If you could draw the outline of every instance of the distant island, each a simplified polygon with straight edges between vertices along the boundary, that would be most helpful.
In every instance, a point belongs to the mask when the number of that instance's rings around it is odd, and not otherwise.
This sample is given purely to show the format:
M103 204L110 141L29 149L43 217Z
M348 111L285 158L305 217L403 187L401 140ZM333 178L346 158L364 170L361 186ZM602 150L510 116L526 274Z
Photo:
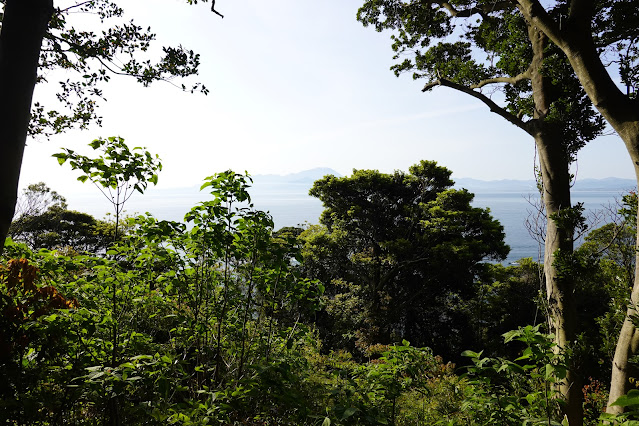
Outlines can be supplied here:
M339 177L343 176L331 168L321 167L311 169L299 172L282 175L270 174L252 176L254 183L307 183L311 184L317 180L327 175L333 175Z

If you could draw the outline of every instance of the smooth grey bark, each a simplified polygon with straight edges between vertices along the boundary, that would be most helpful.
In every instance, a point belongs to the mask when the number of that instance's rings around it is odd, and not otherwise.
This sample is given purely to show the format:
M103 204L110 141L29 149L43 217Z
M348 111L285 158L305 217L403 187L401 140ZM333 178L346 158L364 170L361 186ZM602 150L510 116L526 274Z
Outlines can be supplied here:
M575 341L577 324L576 320L577 312L574 297L574 282L569 277L559 275L557 265L557 254L570 255L573 251L573 230L560 227L551 216L571 207L570 190L570 178L567 161L559 161L563 153L556 152L559 144L552 144L553 137L541 131L534 136L539 157L543 184L543 201L547 215L544 251L544 270L550 327L555 336L556 350L560 352L566 349ZM579 426L583 424L583 399L580 375L569 365L565 379L558 384L557 388L565 402L563 410L571 426Z
M561 135L552 124L544 120L555 100L553 89L549 79L541 74L548 37L534 25L528 25L528 35L533 51L533 58L528 70L515 78L494 80L487 83L483 82L473 87L467 87L445 79L441 79L427 84L423 90L429 90L438 85L450 87L481 100L495 113L528 133L534 138L540 162L543 191L542 197L547 217L544 253L544 270L547 300L550 313L550 326L555 336L556 347L558 351L565 349L576 339L576 308L574 298L574 284L570 278L560 276L555 260L558 252L569 255L573 252L573 230L560 227L550 216L571 207L569 164L571 160ZM523 78L529 79L532 86L535 109L532 120L525 122L499 106L492 100L475 89L494 82L505 82L510 83ZM573 369L569 369L566 379L557 386L565 401L564 412L571 426L581 426L583 422L582 394L579 376Z
M17 198L18 184L29 121L33 93L36 82L41 45L53 12L53 0L6 0L0 33L0 243L0 253L2 253L6 236L14 214Z
M525 19L540 28L566 55L581 84L596 108L621 137L632 161L638 184L639 182L639 102L626 96L614 82L600 58L592 37L591 23L593 16L593 3L587 0L571 0L568 20L559 26L550 18L538 0L517 0L519 8ZM607 413L621 413L624 407L614 407L609 405L631 389L629 359L638 353L639 345L639 332L633 323L633 318L638 318L637 306L639 302L639 269L635 269L635 279L625 319L619 336L613 361L609 399ZM639 268L639 239L637 243L636 268Z
M551 329L554 334L557 352L564 350L575 341L577 312L574 297L574 281L569 277L558 274L557 257L560 252L562 256L571 255L573 251L573 230L560 226L552 217L567 209L571 209L570 176L569 168L570 158L567 149L561 138L544 119L550 111L554 99L550 94L554 92L549 79L541 74L548 38L534 26L528 25L528 36L532 46L533 56L531 63L531 82L535 107L534 118L531 125L539 158L543 189L542 197L546 213L546 232L544 246L544 268L547 304L550 312L549 319ZM578 373L569 365L566 378L556 386L566 402L563 410L571 426L581 426L583 422L583 397Z

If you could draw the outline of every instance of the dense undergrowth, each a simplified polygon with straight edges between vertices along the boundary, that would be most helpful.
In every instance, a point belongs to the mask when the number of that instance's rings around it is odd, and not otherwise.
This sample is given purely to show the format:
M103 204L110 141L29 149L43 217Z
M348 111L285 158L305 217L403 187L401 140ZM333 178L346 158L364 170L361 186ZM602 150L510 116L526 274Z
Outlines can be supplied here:
M355 346L328 344L319 335L331 335L324 327L344 327L344 323L322 320L342 301L356 311L360 302L325 291L328 284L305 273L300 232L274 232L272 217L250 205L248 177L228 171L208 178L204 186L209 189L213 198L194 207L185 217L185 223L160 221L148 215L127 219L126 231L105 251L90 254L68 247L34 250L21 243L7 243L0 272L0 418L7 424L33 425L236 424L266 425L287 424L507 425L562 424L561 401L553 386L564 378L567 363L579 358L584 366L594 357L606 357L584 338L581 346L559 353L541 325L525 327L503 300L519 303L531 285L534 264L528 261L517 267L492 266L492 281L477 282L478 295L462 304L475 316L474 332L487 348L487 352L465 351L463 364L454 365L426 348L413 347L406 340ZM604 371L584 381L585 424L598 424L605 405ZM615 321L612 307L598 321L603 330ZM506 345L492 330L511 325L518 329L505 334ZM347 329L330 330L349 340ZM631 394L623 403L632 408L635 401Z

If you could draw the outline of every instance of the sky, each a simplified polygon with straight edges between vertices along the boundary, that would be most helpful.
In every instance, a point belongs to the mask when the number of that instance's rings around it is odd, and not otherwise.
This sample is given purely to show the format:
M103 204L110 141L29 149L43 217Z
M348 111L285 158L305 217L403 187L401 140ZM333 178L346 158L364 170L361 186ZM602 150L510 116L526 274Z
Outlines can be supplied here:
M313 0L217 0L216 7L224 19L210 12L210 3L188 6L185 0L139 0L120 2L128 18L143 26L150 26L157 35L156 50L163 45L182 45L201 54L200 74L186 82L202 82L211 91L207 96L182 92L171 84L158 82L146 88L127 77L113 78L104 92L108 100L100 108L104 126L82 131L73 131L47 139L27 140L20 185L43 181L62 194L95 190L74 180L79 176L66 165L61 167L51 155L66 146L88 156L93 151L86 145L96 137L122 136L130 146L142 146L161 157L164 167L157 187L170 188L198 186L206 176L229 169L252 174L287 174L318 167L329 167L346 176L354 169L403 170L423 159L434 160L453 171L453 176L489 180L534 178L534 149L532 137L492 113L479 101L444 87L422 94L423 81L413 81L411 75L396 77L388 68L393 64L390 34L363 27L355 18L362 0L336 0L324 3ZM598 138L581 151L575 171L579 178L634 177L634 170L621 140L614 135ZM48 84L37 86L35 100L51 98L57 79L68 78L61 73L51 73ZM84 25L95 25L88 17L72 16Z

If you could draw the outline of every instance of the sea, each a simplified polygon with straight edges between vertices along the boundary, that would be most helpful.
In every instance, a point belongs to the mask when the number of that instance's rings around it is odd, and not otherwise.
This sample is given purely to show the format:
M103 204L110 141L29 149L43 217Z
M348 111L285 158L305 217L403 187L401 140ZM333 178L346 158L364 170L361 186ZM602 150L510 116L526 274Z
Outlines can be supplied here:
M476 207L489 208L493 217L500 221L505 231L505 241L510 247L510 255L501 263L506 264L516 263L519 259L529 257L538 260L543 257L539 234L543 229L544 220L539 217L539 195L534 181L482 181L471 179L457 179L456 188L465 188L476 195L472 204ZM307 194L314 180L326 174L327 169L318 169L311 173L280 176L267 175L254 177L254 182L250 191L254 208L269 212L273 217L276 229L288 226L302 226L318 223L323 207L319 200ZM593 229L612 220L613 214L619 208L622 195L636 189L635 180L609 178L601 180L587 179L572 188L572 203L582 202L589 227ZM205 190L200 192L198 187L163 189L149 187L145 194L134 194L125 206L126 214L133 215L148 212L162 220L182 221L186 213L199 202L212 197ZM113 208L97 189L93 191L67 197L71 209L87 212L101 219ZM577 245L583 240L579 238Z

